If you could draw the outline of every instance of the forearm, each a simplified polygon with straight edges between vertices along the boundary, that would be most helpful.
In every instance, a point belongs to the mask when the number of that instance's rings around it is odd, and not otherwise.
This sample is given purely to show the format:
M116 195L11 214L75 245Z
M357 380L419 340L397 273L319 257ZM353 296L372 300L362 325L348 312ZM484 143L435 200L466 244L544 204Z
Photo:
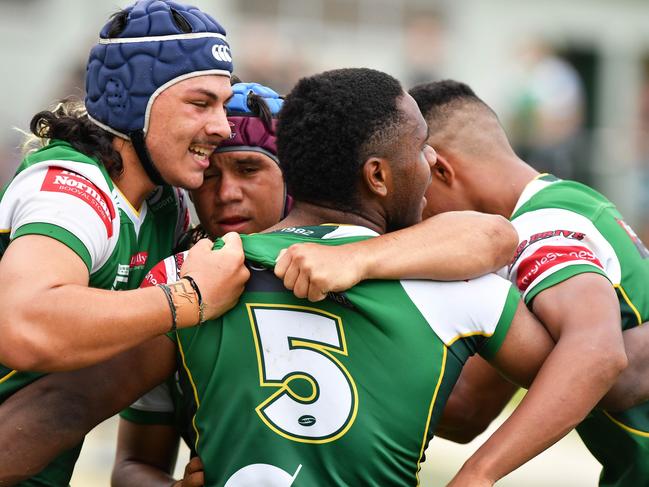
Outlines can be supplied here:
M513 413L464 465L463 470L481 473L481 477L496 481L517 468L563 437L585 417L611 385L624 366L624 361L614 356L608 360L600 354L607 354L606 350L599 350L583 339L562 337L539 371L526 396Z
M599 407L612 411L623 411L649 400L649 374L647 369L649 362L649 328L646 324L622 332L626 354L628 359L628 366L619 376L612 387L600 402Z
M444 438L457 443L468 443L485 430L494 419L498 416L517 390L517 386L506 380L488 363L481 356L472 356L463 368L459 378L445 406L440 420L435 429L435 436Z
M48 375L16 392L0 405L0 436L3 444L9 444L12 448L0 448L0 483L29 477L43 469L57 455L79 443L87 432L100 422L120 411L171 374L175 366L174 344L167 337L159 337L104 363L76 371Z
M11 368L49 372L76 369L102 361L169 330L171 323L171 312L163 291L157 287L119 292L102 290L76 285L64 285L42 292L37 303L21 305L9 325L0 327L3 336L12 338L13 346L3 351L0 361Z
M132 487L145 485L148 487L172 487L177 481L169 473L157 467L136 461L125 461L113 470L111 481L111 487Z
M163 289L157 287L119 292L88 287L88 268L75 252L56 240L46 237L29 235L13 240L0 261L0 274L5 284L0 287L0 304L5 311L0 317L0 363L15 370L57 371L74 369L104 360L139 343L168 331L172 324L172 310ZM250 273L243 264L244 258L240 240L237 234L224 235L225 247L213 253L211 241L201 240L191 249L184 262L182 275L190 275L201 292L203 317L209 319L220 315L235 304ZM178 328L197 325L201 314L198 294L186 278L169 285L171 301L176 312Z
M418 225L354 244L358 249L357 256L364 270L364 279L378 279L421 278L439 280L450 280L469 279L495 271L506 265L511 258L518 242L518 236L512 225L503 217L473 212L465 211L443 213L423 221Z
M111 487L137 487L141 486L162 487L167 487L174 484L175 480L171 475L177 459L180 436L175 427L171 425L155 424L138 424L120 417L115 462L111 478Z

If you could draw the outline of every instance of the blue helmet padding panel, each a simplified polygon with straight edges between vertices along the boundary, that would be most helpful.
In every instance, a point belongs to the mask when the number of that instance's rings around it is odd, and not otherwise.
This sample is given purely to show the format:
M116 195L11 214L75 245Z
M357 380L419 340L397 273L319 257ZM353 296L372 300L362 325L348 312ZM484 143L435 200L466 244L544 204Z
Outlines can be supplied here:
M283 104L283 98L276 92L272 89L258 83L237 83L232 86L233 96L226 106L229 113L233 112L238 113L251 113L247 103L249 94L253 93L263 98L270 110L273 116L277 116Z

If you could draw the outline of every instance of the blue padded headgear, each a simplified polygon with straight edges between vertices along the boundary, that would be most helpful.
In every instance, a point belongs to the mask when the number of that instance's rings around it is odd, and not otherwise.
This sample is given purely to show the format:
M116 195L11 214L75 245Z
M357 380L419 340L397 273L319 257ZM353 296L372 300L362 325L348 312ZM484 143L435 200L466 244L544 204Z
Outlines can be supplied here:
M99 43L91 50L87 67L85 104L90 118L101 127L125 139L137 130L142 138L148 129L150 109L155 99L163 90L180 81L195 76L211 74L230 76L233 68L230 50L223 27L210 16L195 7L182 5L173 1L153 0L141 0L125 9L128 15L125 27L117 37L107 38L112 22L108 22L101 31ZM174 14L181 17L180 22L174 19Z
M273 117L277 117L284 101L282 97L276 92L270 88L258 83L237 83L232 86L233 95L226 107L228 115L245 114L250 114L251 111L248 105L248 96L253 93L263 98Z

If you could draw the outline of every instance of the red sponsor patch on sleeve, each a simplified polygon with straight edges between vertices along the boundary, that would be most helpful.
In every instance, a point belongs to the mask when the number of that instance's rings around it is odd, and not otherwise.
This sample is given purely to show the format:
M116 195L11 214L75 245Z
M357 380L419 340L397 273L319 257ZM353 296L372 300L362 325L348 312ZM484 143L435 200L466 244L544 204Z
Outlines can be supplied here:
M543 246L538 249L531 255L523 259L518 268L516 283L520 291L524 292L537 278L550 269L556 266L570 262L581 263L586 262L597 266L602 269L604 268L599 260L591 250L583 246Z
M41 191L63 193L76 197L87 203L98 215L105 227L109 238L113 236L113 227L112 223L116 214L111 198L102 191L91 181L77 173L72 172L59 167L50 167L41 186Z
M154 266L146 275L140 285L140 288L144 288L156 286L157 284L166 283L167 281L167 275L165 262L161 261Z
M180 275L180 271L184 263L187 252L181 252L174 255L175 264L176 266L176 270L179 277Z

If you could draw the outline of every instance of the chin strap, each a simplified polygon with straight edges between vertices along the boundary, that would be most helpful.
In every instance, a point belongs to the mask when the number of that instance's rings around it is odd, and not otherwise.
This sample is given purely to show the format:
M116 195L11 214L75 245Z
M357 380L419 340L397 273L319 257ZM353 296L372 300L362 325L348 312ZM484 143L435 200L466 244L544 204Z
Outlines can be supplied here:
M145 143L143 130L136 130L128 134L128 135L141 164L151 181L157 186L166 184L153 162Z

